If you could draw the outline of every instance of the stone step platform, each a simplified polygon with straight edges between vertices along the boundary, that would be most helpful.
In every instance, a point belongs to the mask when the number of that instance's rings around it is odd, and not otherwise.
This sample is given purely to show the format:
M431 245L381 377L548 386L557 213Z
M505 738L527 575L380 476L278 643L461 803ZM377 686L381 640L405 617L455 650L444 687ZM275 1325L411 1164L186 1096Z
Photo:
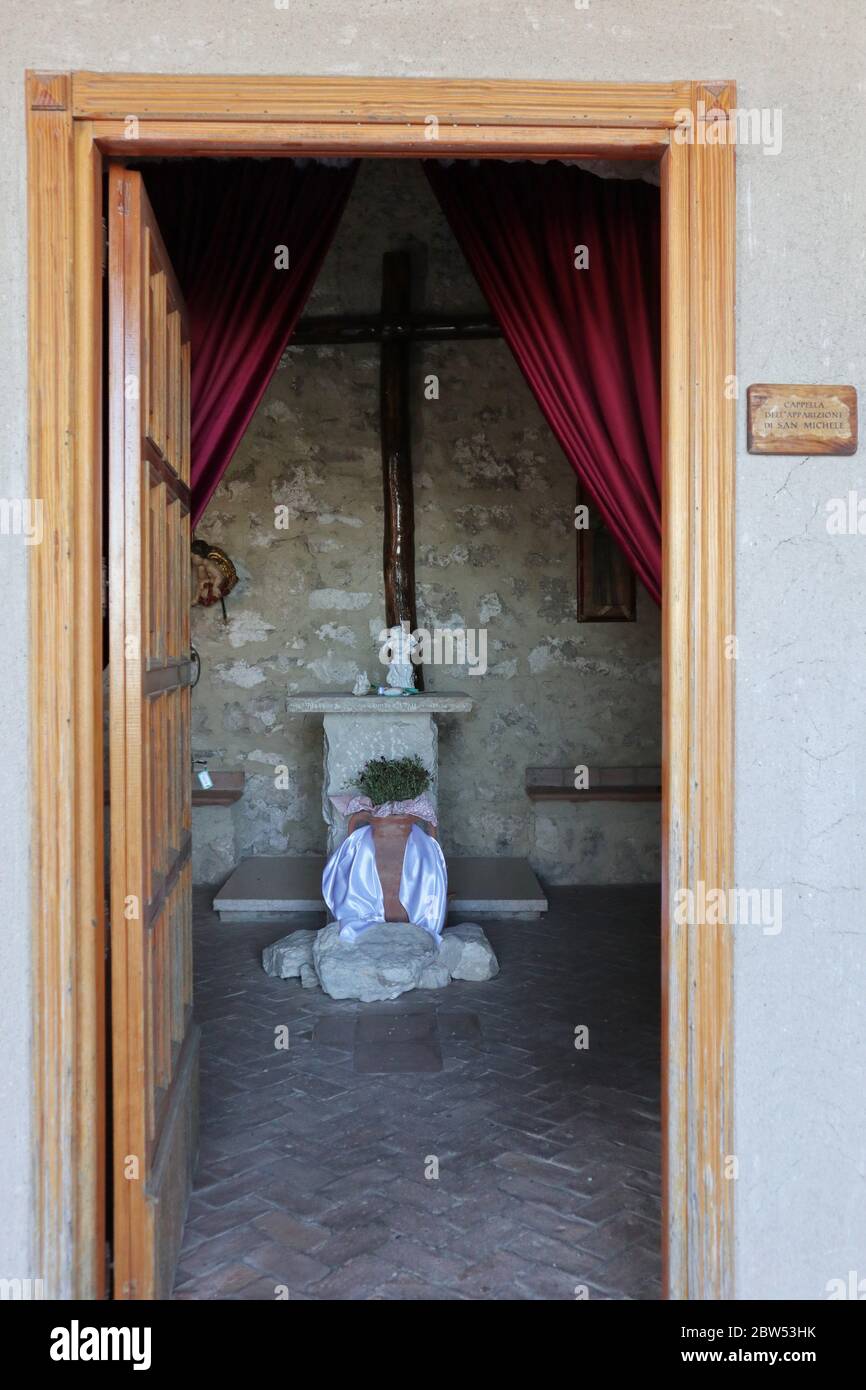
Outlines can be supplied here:
M325 906L321 894L321 879L326 857L319 855L304 856L256 856L243 859L213 900L213 908L223 923L257 920L290 920L299 914L325 913ZM535 920L548 910L548 899L527 860L521 858L467 857L448 858L449 917L495 919Z

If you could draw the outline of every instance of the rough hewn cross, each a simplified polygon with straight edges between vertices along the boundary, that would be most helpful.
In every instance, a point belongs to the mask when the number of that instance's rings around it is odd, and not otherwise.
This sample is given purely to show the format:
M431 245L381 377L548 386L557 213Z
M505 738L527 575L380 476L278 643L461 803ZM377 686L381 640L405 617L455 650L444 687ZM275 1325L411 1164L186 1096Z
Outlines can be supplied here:
M496 338L502 335L494 319L482 316L415 315L412 311L411 255L406 251L387 252L383 258L381 309L379 315L306 317L300 321L291 340L291 346L333 344L347 346L380 342L380 407L384 505L383 564L386 627L408 622L410 632L417 629L414 546L414 514L409 377L411 343L419 341L453 341ZM415 687L423 689L423 667L415 666Z

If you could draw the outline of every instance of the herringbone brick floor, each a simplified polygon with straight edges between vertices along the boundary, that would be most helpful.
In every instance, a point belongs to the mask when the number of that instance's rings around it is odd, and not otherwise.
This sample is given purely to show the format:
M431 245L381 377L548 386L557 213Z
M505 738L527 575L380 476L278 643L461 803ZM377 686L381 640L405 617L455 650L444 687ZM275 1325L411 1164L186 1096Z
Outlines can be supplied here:
M221 925L205 904L196 914L196 1011L203 1028L200 1156L175 1286L178 1299L470 1299L493 1300L651 1299L660 1297L658 892L647 888L553 889L550 912L544 921L484 924L500 960L501 974L486 984L455 982L442 991L413 992L390 1004L345 1004L262 973L260 949L288 929L278 924ZM588 1048L575 1048L581 1026L588 1028Z

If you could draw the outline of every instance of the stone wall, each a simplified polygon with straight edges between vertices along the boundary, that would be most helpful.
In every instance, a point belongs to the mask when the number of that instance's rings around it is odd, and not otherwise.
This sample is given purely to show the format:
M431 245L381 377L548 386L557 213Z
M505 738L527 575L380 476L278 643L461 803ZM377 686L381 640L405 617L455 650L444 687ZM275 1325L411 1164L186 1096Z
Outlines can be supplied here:
M659 876L659 813L654 805L532 805L522 789L527 765L651 764L660 762L659 614L641 590L637 624L576 623L575 479L504 342L416 345L411 379L419 625L487 629L487 674L469 675L466 667L427 667L428 690L464 689L477 703L472 715L439 718L442 840L451 853L527 856L546 883L651 881ZM289 348L198 532L226 547L242 578L228 601L228 627L217 610L194 611L194 642L202 657L202 678L194 694L194 746L215 767L245 770L246 796L231 811L201 810L195 818L196 879L219 881L241 854L310 853L325 848L321 811L321 717L286 719L286 693L349 689L362 669L375 685L384 678L376 640L383 625L381 474L377 346ZM310 313L377 311L383 251L411 248L420 306L467 313L487 307L416 162L366 161L308 309ZM289 789L275 787L275 767L288 766ZM288 527L274 526L277 506L287 507Z

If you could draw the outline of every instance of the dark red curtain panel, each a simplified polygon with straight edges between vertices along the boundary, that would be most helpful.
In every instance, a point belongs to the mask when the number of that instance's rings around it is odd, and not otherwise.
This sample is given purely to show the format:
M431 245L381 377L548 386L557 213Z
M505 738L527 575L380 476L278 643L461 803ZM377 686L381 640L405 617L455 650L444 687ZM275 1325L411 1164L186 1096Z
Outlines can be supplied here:
M191 474L194 524L198 521L225 471L261 399L306 302L334 234L357 171L357 161L345 166L279 159L267 161L209 160L171 161L144 169L146 187L189 308L191 340ZM277 269L278 247L287 247L289 269Z
M632 567L658 603L661 595L660 291L659 189L640 181L604 179L564 163L424 161L426 173L468 261L558 441ZM587 247L588 268L575 268L576 248Z

